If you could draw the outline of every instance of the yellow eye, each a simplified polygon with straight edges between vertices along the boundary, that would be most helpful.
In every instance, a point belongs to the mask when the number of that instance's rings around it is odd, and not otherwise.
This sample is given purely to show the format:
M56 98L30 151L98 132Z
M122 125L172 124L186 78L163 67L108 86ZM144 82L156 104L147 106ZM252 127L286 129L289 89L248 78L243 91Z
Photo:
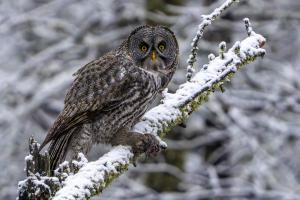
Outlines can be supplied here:
M165 45L164 44L160 44L158 47L161 52L163 52L165 49Z
M140 47L141 51L146 52L147 52L148 48L146 45L143 45Z

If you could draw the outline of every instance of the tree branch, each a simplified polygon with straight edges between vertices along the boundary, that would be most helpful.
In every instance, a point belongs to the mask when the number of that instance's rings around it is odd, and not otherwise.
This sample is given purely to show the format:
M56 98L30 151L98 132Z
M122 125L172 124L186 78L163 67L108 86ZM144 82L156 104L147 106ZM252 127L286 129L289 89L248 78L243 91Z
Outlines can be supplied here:
M132 161L133 155L130 150L130 147L119 146L104 155L96 161L90 162L84 165L76 174L68 176L64 182L64 186L57 192L53 200L66 199L86 199L91 197L101 192L105 188L115 179L124 172L128 170L128 167L131 161Z
M196 34L192 41L191 46L192 46L191 53L187 61L188 65L187 68L187 72L186 77L187 75L187 80L189 81L193 75L194 71L195 71L194 66L195 61L196 63L196 59L198 48L198 44L200 39L202 38L205 28L213 22L218 17L229 7L234 3L238 1L236 0L226 0L222 5L214 10L211 14L207 15L202 15L203 21L198 25L198 29Z
M208 96L217 89L220 89L225 82L230 80L237 70L246 65L252 62L258 57L263 57L266 51L261 48L265 43L265 38L262 36L253 32L248 19L245 20L248 37L240 42L236 42L226 53L226 46L225 42L220 43L219 48L220 56L209 55L209 63L202 68L190 81L180 85L178 90L174 94L164 93L164 97L161 104L147 112L139 123L134 126L135 131L163 136L173 128L186 120L191 113L197 109L200 105L208 100ZM115 179L120 175L127 170L129 165L132 161L133 155L128 147L117 146L96 161L87 163L82 166L76 174L68 176L63 183L63 187L55 194L54 200L63 199L82 199L89 198L100 192L105 188Z

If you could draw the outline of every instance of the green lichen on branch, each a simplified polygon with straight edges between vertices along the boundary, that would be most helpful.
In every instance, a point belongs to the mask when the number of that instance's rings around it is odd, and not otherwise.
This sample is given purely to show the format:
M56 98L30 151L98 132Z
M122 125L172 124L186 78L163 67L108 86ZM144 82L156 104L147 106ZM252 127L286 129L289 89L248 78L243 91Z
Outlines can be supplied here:
M99 186L99 187L94 188L95 190L95 194L94 192L92 196L96 195L100 193L107 187L111 184L113 180L117 178L124 172L128 170L129 164L124 164L123 166L120 162L119 164L121 164L116 167L116 172L108 173L105 174L104 179L107 181L102 182Z

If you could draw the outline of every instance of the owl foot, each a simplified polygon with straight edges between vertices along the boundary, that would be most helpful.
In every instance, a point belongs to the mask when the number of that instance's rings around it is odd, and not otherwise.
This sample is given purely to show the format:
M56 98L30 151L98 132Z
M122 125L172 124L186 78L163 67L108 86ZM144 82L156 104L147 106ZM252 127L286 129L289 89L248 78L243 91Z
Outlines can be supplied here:
M166 149L166 146L161 144L159 140L154 135L150 134L139 134L140 136L139 140L132 146L133 152L134 154L138 154L145 153L147 157L148 156L152 157L157 156L157 155L162 149Z
M140 154L141 154L145 153L147 157L152 157L157 156L157 155L161 150L166 149L167 145L163 142L158 139L155 135L151 134L142 134L142 133L127 131L126 129L121 131L120 131L116 137L115 136L111 142L112 146L121 145L127 145L132 147L132 152L134 153L133 164L135 166L136 166L136 162Z
M131 146L134 154L133 163L134 167L136 167L136 162L140 154L145 153L147 157L153 157L157 156L160 151L166 149L167 145L162 143L152 134L142 134L138 133L139 137L139 138L135 144Z

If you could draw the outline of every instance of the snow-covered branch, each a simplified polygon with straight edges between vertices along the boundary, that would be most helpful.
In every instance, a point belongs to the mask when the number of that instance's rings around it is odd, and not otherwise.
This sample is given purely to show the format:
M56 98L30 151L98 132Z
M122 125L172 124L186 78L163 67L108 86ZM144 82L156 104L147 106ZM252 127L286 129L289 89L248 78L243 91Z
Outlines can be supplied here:
M187 72L186 77L187 75L187 80L190 80L193 75L194 71L195 71L194 66L195 61L196 63L196 59L198 48L198 44L200 39L202 38L205 28L209 25L218 17L229 7L234 3L238 1L236 0L226 0L222 5L214 10L211 14L207 15L202 15L203 21L199 24L197 32L195 36L192 41L191 46L192 46L191 53L187 61L188 65L187 68Z
M77 174L71 175L64 181L64 186L56 194L53 200L64 199L86 199L99 193L105 188L116 178L128 169L129 164L133 157L129 147L122 146L118 146L100 158L96 161L88 163L81 167Z
M144 133L150 133L162 136L176 126L184 122L192 112L196 110L200 105L208 100L208 96L217 89L218 89L236 73L238 69L254 61L257 57L261 57L265 54L265 50L261 48L265 42L265 38L259 34L249 30L249 20L245 19L248 35L249 36L240 42L236 42L227 52L225 41L219 44L220 54L216 56L209 54L209 63L203 66L199 72L195 74L191 81L180 85L178 90L173 94L165 92L164 97L161 104L147 112L141 121L133 128L137 131ZM132 161L133 156L128 147L119 146L114 148L109 152L94 162L86 163L76 174L68 176L63 183L63 187L58 191L53 199L83 199L88 198L102 191L110 183L121 174L128 169L128 166Z

